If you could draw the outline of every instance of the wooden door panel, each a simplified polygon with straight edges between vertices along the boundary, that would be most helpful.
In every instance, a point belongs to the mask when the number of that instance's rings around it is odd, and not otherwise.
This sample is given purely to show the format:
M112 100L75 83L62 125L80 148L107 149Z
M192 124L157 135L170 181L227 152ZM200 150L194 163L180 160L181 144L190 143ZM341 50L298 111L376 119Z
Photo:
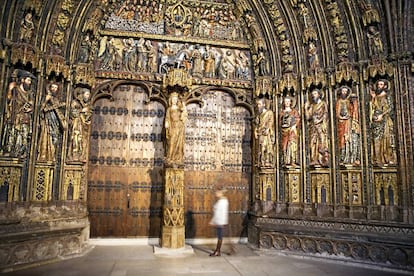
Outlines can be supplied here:
M97 104L92 124L92 131L88 180L89 184L88 188L89 192L88 203L91 221L91 236L115 236L119 237L136 236L158 236L160 232L160 214L162 190L162 178L160 172L162 164L159 159L163 156L163 146L161 136L164 109L161 104L154 102L147 104L143 103L146 97L144 92L140 87L132 86L120 86L114 93L114 101L100 100Z
M185 209L188 219L186 219L195 225L187 225L187 229L192 229L190 235L197 237L215 237L215 232L208 224L211 218L213 206L216 200L214 191L218 188L226 188L230 206L229 218L231 225L232 235L237 236L245 231L245 217L247 213L249 196L249 188L251 184L251 151L250 147L251 125L248 111L240 107L235 107L233 98L228 94L217 91L213 91L204 95L204 106L200 107L194 104L188 106L189 118L186 126L185 169Z

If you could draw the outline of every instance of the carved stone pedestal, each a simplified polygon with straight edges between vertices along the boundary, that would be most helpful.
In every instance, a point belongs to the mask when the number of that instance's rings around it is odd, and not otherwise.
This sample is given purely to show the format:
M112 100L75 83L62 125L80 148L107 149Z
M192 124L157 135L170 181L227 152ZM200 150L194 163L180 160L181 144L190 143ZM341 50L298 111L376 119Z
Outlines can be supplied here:
M183 226L164 226L162 230L162 239L161 246L164 248L169 248L176 249L181 248L185 246L185 227Z

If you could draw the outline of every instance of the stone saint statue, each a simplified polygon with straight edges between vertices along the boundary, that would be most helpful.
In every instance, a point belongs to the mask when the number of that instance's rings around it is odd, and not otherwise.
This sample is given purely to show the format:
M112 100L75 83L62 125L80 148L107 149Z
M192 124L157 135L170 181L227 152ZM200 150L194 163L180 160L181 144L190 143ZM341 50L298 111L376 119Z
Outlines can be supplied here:
M91 123L93 109L91 99L91 93L89 89L85 88L78 88L75 92L77 95L71 103L70 110L70 131L69 144L68 157L69 161L77 161L86 162L86 158L88 146L89 131Z
M322 98L322 92L317 89L313 89L310 95L310 100L305 103L305 115L308 122L309 136L310 160L310 166L320 166L327 167L329 163L328 128L328 107L326 102Z
M4 115L3 114L4 126L1 142L1 153L13 157L18 157L22 158L26 157L29 151L29 139L31 138L32 130L32 115L34 108L34 95L32 89L32 82L35 78L34 75L29 72L23 70L19 70L16 72L17 82L13 81L9 84L6 94L6 99Z
M395 142L394 123L393 119L394 113L394 106L390 91L388 87L388 80L378 80L375 89L370 91L371 96L370 105L370 119L373 142L373 161L374 165L390 165L395 164L396 160L395 147L396 147Z
M283 166L295 166L299 164L298 155L299 138L300 122L300 115L298 111L294 108L293 98L287 95L283 100L282 110L279 115L279 125L281 129L281 146L283 158Z
M257 105L258 115L256 119L256 123L257 125L254 133L257 140L259 149L258 160L258 165L261 166L269 167L273 166L274 160L274 145L275 141L274 124L274 115L273 111L266 108L265 99L261 98L262 99L257 100Z
M64 111L60 109L65 108L65 103L61 103L57 97L57 94L59 90L59 85L56 83L51 83L48 88L46 94L44 101L41 105L40 122L40 134L38 146L38 153L37 160L44 162L55 161L57 144L62 134L63 130L66 130L67 126L66 121L64 117Z

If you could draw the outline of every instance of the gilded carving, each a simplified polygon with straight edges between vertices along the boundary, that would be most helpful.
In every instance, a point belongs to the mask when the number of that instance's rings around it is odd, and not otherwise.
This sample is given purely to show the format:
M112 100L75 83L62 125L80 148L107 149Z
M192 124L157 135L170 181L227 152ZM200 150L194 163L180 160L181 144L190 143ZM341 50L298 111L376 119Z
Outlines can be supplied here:
M6 46L11 48L11 53L10 62L13 64L21 63L24 65L26 65L30 63L34 68L41 68L41 60L42 56L38 49L29 44L23 43L14 43L10 41L6 40L2 41Z
M259 187L258 191L259 193L259 199L263 201L275 201L276 199L276 192L275 177L273 172L269 172L265 171L260 173L258 177Z
M20 200L19 196L20 190L21 168L17 167L1 167L0 170L0 185L1 197L7 202L19 201Z
M285 200L290 203L300 203L301 201L301 180L300 176L301 176L300 172L296 171L292 171L288 170L290 171L285 171L284 175L285 185L285 192L286 190Z
M341 12L337 2L334 0L327 0L326 3L327 3L326 7L330 16L330 22L332 26L335 37L335 43L337 50L338 57L340 61L344 61L348 59L349 52L348 47L348 43L344 25L341 16L342 12Z
M371 134L373 139L372 144L373 148L372 157L372 163L379 166L396 164L396 146L394 124L394 104L391 95L392 92L389 86L389 81L380 78L374 85L370 92L369 116L371 129Z
M288 166L299 166L299 144L301 121L301 117L296 107L296 98L286 95L288 96L283 97L279 115L280 139L282 158L282 164L287 167Z
M29 142L32 132L32 114L34 110L34 93L32 90L32 83L35 79L34 75L27 71L21 70L14 72L16 79L9 83L6 93L5 109L4 114L4 126L1 139L1 151L3 155L15 157L24 158L29 154L30 148Z
M48 201L52 200L52 190L53 184L54 168L51 166L38 166L38 164L35 168L34 177L34 181L32 189L32 195L31 200L36 201Z
M60 198L63 200L78 200L83 198L81 197L84 197L82 189L82 177L84 177L84 174L82 170L77 169L75 170L65 170L64 177L64 182Z
M70 76L70 71L69 67L66 63L65 59L63 56L55 55L49 55L45 57L46 61L46 74L49 76L53 74L54 72L55 76L57 76L62 75L67 80Z
M93 109L92 110L91 94L90 90L86 88L77 88L74 92L75 97L72 101L70 106L69 123L69 131L68 160L71 161L75 161L86 162L87 155L88 151L88 146L91 121Z
M290 49L291 45L289 37L290 35L282 17L281 13L278 7L274 1L268 1L266 4L270 15L273 21L273 24L275 28L277 36L278 36L281 50L282 56L281 60L283 65L283 72L288 73L293 72L293 56Z
M281 77L278 82L278 86L277 91L280 95L283 91L297 91L298 87L298 82L297 75L293 73L284 73Z
M275 162L274 143L275 145L275 131L274 112L270 108L266 106L267 102L264 98L261 98L256 101L258 114L256 118L256 126L254 132L255 138L257 142L258 147L257 160L257 166L264 167L273 167Z
M304 111L308 126L309 138L308 144L309 146L309 157L311 166L321 166L325 167L329 166L330 153L329 148L328 125L328 116L329 112L327 103L324 98L321 90L315 89L310 92L308 101L305 102Z
M25 15L20 24L20 26L19 41L23 43L32 43L34 32L35 26L33 20L33 14L31 11L27 11Z
M375 172L374 175L375 200L377 205L393 206L398 205L398 193L397 174L392 172Z
M330 185L329 174L327 173L312 173L311 176L311 193L312 203L319 203L326 204L331 203L331 190Z
M360 1L359 2L363 11L362 19L364 26L368 26L372 24L375 24L380 23L380 17L378 11L374 8L372 4L366 4L364 0Z
M163 212L162 245L163 247L172 248L184 247L184 169L178 169L166 168L165 173L165 184L164 197Z
M384 48L380 32L378 31L376 26L369 26L367 31L367 35L369 48L369 52L370 56L377 56L383 54L384 50Z
M353 64L349 62L341 62L337 64L335 72L335 83L331 83L334 85L336 83L340 83L344 81L348 82L353 81L358 81L359 76L358 72L359 71L355 69Z
M74 83L77 84L81 84L86 85L90 87L94 87L96 82L95 76L95 72L90 64L79 64L75 66L74 79Z
M67 124L64 113L62 109L67 105L63 102L59 102L59 93L60 87L58 83L50 83L48 86L45 97L40 107L40 132L38 144L38 150L37 161L44 162L52 162L56 161L56 151L59 140L62 140L63 131L67 129Z
M337 95L336 108L337 129L338 141L338 147L340 160L340 164L344 164L361 165L361 147L360 149L361 130L359 116L359 103L358 96L352 91L350 87L342 86L336 90Z
M351 172L341 172L342 194L342 202L345 204L357 205L361 205L362 203L362 183L361 174L362 173L353 171Z

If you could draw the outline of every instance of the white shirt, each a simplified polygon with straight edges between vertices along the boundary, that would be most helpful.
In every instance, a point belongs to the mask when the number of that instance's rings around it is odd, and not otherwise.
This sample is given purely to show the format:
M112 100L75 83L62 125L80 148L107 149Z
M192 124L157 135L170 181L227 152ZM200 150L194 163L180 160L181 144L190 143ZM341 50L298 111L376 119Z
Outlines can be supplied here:
M219 226L228 224L228 215L229 203L227 198L224 197L217 200L213 207L213 217L210 222L210 224Z

